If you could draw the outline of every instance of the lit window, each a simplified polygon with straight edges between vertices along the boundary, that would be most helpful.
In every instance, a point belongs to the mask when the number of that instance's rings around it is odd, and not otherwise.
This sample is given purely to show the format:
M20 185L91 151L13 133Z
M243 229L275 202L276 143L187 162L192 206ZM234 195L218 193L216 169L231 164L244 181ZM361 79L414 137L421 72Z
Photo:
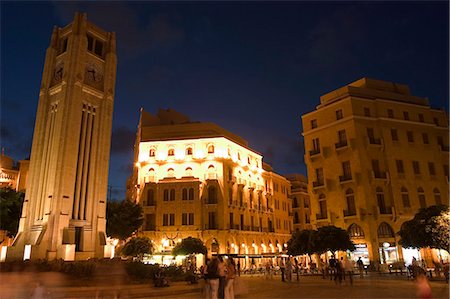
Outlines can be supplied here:
M168 152L168 156L174 156L175 154L175 153L174 149L169 149Z
M191 147L188 147L186 150L186 155L192 155L193 151Z
M174 169L173 168L169 168L167 172L168 177L174 177Z
M214 145L209 145L208 148L208 153L214 153Z
M149 154L150 157L154 157L155 155L155 151L156 153L155 149L150 149Z

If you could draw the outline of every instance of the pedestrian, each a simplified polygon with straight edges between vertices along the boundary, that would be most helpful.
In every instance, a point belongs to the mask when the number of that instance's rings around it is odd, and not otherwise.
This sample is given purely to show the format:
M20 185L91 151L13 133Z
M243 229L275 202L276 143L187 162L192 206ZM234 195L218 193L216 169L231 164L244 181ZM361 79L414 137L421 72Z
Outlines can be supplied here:
M347 258L346 258L344 262L344 270L349 278L350 285L353 285L353 265L351 260Z
M282 282L285 282L285 267L284 262L285 261L281 260L280 264L281 278Z
M237 266L237 271L239 277L241 273L241 268L240 259L238 259Z
M334 280L337 285L337 283L341 284L342 282L342 272L343 270L339 261L337 260L336 259L335 265L335 269Z
M271 266L269 262L267 262L265 266L265 278L267 279L271 278L271 272L270 274L271 270Z
M292 263L290 258L287 258L286 267L286 277L288 282L291 282L292 280Z
M330 280L334 280L332 279L335 278L336 274L336 264L337 262L335 258L333 256L329 261L329 268L328 266L329 270Z
M344 257L341 257L340 262L339 260L341 271L341 276L344 281L345 279L346 273L345 268L345 264Z
M217 257L213 257L211 261L209 263L207 267L207 279L209 280L210 292L210 299L218 299L219 283L219 277L220 279L219 272L219 261Z
M364 265L362 260L361 257L359 257L357 263L358 268L360 276L360 278L363 278Z
M203 277L204 288L202 288L205 294L205 299L209 299L211 298L211 294L209 278L208 275L207 268L210 262L210 259L206 257L205 262L206 267L202 265L200 269L201 271L202 279Z
M43 284L39 281L37 282L35 287L30 295L30 298L35 299L42 299L47 298L48 292Z
M300 268L299 267L299 263L297 259L294 259L295 265L296 277L297 283L299 280L299 272Z
M219 283L218 296L219 299L224 299L225 288L226 282L227 270L227 266L225 262L224 261L222 256L219 256L218 258L219 262L218 267Z
M233 258L230 257L228 258L227 269L226 283L225 290L225 294L224 298L227 299L233 299L235 298L234 293L234 282L236 275L236 269L235 264Z
M418 298L423 299L431 299L431 287L425 274L426 273L420 272L421 273L417 274L416 280L417 296Z

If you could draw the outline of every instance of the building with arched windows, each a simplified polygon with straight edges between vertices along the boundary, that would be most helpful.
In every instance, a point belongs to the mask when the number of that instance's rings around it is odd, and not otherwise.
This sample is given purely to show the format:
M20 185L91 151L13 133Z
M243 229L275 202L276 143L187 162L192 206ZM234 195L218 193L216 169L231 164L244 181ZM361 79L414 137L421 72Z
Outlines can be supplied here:
M191 236L204 241L210 253L228 253L250 255L278 253L283 251L293 229L292 218L292 205L289 197L290 183L286 178L275 173L270 166L264 163L262 155L251 149L245 140L212 123L190 122L188 118L174 110L161 110L154 116L142 110L136 140L133 173L127 184L128 197L143 206L145 220L141 231L153 241L156 252L169 255L173 246L182 239Z
M437 204L448 203L449 162L448 119L445 111L431 108L427 99L411 95L408 86L394 83L364 78L322 96L316 110L302 116L305 153L311 198L312 224L316 227L327 225L335 225L347 230L357 248L354 254L368 261L390 263L400 260L410 263L413 253L400 247L397 233L405 221L410 220L419 209ZM421 257L429 260L433 258L429 252L421 251Z

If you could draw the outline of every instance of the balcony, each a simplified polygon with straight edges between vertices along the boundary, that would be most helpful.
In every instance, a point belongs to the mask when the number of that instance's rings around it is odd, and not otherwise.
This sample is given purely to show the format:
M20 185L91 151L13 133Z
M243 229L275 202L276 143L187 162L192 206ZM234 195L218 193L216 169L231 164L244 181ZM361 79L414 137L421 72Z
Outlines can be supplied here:
M343 210L344 217L356 216L357 212L356 214L356 210L352 210L354 209L350 210Z
M341 141L337 143L335 143L335 149L340 149L348 146L348 144L346 140L342 141Z
M316 215L316 219L319 220L327 219L328 217L326 213L317 213Z
M324 181L317 181L313 182L313 188L317 188L324 187Z
M392 215L392 207L378 207L379 213L381 215Z
M352 181L352 175L350 174L347 174L339 176L339 180L341 184L342 183Z
M310 157L315 156L319 154L320 154L321 150L320 152L320 148L316 149L314 149L309 151L309 153Z

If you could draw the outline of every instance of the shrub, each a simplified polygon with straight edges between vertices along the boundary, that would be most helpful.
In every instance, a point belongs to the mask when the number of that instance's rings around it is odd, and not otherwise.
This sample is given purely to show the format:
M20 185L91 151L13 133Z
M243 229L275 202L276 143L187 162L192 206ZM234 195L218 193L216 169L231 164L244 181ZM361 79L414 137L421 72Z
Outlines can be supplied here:
M144 264L141 262L130 262L125 264L125 270L130 277L134 280L140 281L144 281L153 279L154 275L159 267L159 265L150 265Z
M77 278L81 278L88 279L92 277L95 271L96 267L96 263L97 262L88 260L89 261L84 261L66 262L62 264L61 272L68 274Z

